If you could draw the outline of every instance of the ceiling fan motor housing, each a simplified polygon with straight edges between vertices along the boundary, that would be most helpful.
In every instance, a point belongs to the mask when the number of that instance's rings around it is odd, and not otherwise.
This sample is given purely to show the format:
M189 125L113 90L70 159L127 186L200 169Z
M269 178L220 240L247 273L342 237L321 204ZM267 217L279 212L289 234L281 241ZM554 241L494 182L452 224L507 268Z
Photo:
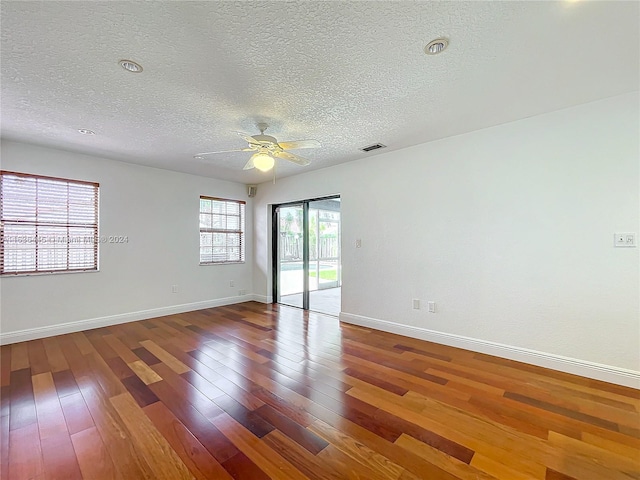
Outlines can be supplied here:
M253 138L258 141L263 142L269 142L277 145L277 141L275 137L267 135L261 134L259 135L253 135Z

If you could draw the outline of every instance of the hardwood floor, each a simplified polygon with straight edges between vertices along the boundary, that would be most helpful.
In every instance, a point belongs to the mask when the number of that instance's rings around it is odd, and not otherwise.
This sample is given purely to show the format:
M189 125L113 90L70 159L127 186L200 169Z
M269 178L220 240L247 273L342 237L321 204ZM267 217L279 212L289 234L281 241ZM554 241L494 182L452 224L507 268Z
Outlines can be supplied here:
M8 479L252 479L474 479L616 480L640 478L640 391L489 356L339 323L336 319L288 307L250 302L10 345L1 348L1 477Z

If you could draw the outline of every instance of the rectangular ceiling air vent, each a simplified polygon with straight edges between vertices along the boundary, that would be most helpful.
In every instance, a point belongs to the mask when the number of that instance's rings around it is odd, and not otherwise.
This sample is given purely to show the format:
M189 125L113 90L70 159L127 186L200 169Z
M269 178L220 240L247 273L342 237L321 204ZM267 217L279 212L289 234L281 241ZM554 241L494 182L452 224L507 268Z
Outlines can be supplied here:
M365 152L368 152L386 147L387 146L380 143L379 143L368 146L359 149Z

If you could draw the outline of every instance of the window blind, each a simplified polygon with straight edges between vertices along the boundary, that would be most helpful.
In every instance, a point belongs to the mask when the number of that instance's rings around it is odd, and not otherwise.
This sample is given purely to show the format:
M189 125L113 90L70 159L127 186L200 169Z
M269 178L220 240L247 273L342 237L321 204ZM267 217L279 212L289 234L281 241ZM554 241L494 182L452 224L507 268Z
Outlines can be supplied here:
M2 275L53 272L97 270L98 260L98 204L99 184L87 182L12 172L0 171L0 271Z
M200 201L200 264L240 263L245 261L244 229L245 225L245 201L240 201L201 196Z

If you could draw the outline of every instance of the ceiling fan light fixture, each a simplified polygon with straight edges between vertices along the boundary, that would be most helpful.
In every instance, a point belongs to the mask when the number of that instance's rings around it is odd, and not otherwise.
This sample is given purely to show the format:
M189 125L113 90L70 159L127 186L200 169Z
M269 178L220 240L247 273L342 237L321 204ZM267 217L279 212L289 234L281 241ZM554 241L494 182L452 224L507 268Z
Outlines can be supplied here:
M272 169L275 163L274 158L264 152L260 152L253 155L251 159L253 162L254 167L263 172L266 172Z

